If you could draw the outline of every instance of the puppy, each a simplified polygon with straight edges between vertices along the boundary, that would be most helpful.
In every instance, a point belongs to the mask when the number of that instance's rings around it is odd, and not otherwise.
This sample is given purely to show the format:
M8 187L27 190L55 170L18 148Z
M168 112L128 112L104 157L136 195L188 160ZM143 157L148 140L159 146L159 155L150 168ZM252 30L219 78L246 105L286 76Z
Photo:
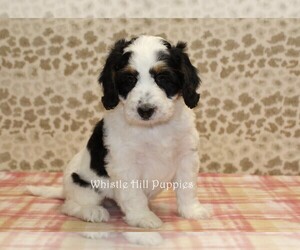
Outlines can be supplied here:
M105 197L115 200L125 215L124 219L129 225L147 228L159 228L163 222L149 209L148 201L162 190L162 186L154 187L152 181L186 183L193 184L188 188L176 188L178 211L182 217L190 219L197 219L209 217L209 213L199 202L197 198L197 178L199 167L198 145L199 137L195 125L195 116L192 108L196 107L200 96L196 91L200 83L196 68L192 65L185 50L186 44L179 41L175 47L160 37L150 36L141 36L127 41L123 39L116 42L109 54L99 79L103 89L102 103L106 110L104 117L95 127L93 132L85 147L69 163L64 173L63 188L29 187L31 193L48 197L56 197L65 199L62 209L63 213L88 221L95 222L106 221L110 218L108 211L100 205ZM93 188L90 182L94 180L99 180L110 183L120 181L128 184L127 188ZM141 181L148 180L148 187L139 188L129 185L133 181Z

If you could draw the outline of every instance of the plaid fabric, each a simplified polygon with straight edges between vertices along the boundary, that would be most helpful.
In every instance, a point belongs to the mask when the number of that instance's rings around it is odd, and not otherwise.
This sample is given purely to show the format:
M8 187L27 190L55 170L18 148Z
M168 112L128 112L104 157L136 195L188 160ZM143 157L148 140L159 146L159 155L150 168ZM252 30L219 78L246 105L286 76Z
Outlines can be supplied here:
M163 220L164 224L159 230L164 238L164 247L183 246L191 249L196 246L202 246L210 249L257 249L269 246L274 249L300 249L300 177L294 176L251 176L208 174L200 174L198 180L198 193L199 199L204 205L212 210L213 214L212 218L201 220L187 220L177 216L175 194L171 191L163 191L151 204L152 210ZM61 249L69 242L81 241L76 246L80 249L92 248L97 245L98 240L83 239L77 232L114 232L108 239L101 239L102 244L113 246L124 243L124 236L115 232L133 231L144 231L127 225L122 219L122 214L116 206L108 207L111 217L109 223L88 223L75 218L63 215L59 211L62 200L37 197L31 196L24 191L25 185L61 185L62 179L62 173L36 173L0 172L0 246L10 249L18 248L33 249L33 245L38 242L41 246L54 244L51 249ZM185 233L190 231L194 233Z

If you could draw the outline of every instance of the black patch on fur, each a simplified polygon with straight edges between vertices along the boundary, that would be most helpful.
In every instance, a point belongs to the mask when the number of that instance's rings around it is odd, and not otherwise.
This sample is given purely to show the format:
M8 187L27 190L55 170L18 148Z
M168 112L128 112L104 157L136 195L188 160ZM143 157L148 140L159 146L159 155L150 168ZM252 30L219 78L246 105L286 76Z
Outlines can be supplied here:
M176 46L172 46L168 49L169 53L159 52L158 55L158 60L165 62L169 69L176 75L179 80L179 91L183 98L186 105L190 108L194 108L198 103L200 96L196 91L201 82L200 78L199 78L197 69L192 65L188 56L185 51L186 47L186 43L182 42L178 42Z
M172 98L174 95L178 94L181 88L180 87L180 82L178 78L174 72L170 69L171 70L164 70L160 72L155 72L155 70L151 69L150 68L150 73L153 78L158 86L165 92L168 98Z
M161 42L163 42L163 46L164 45L168 48L166 49L171 49L171 45L168 41L164 40Z
M71 174L72 179L73 183L81 187L86 188L90 188L94 190L95 192L100 193L102 193L100 192L102 191L97 188L93 188L92 184L85 180L80 177L80 175L74 172L74 173Z
M118 91L116 82L115 78L116 72L126 66L131 55L131 52L124 53L124 49L132 43L136 39L134 38L129 41L122 39L116 42L111 50L109 55L106 61L103 69L100 75L99 79L99 83L102 83L103 89L103 93L102 102L106 110L112 109L118 105L119 101Z
M87 144L87 148L90 154L91 160L90 164L90 168L99 176L104 177L108 177L108 174L105 168L105 158L108 152L107 148L105 147L103 139L104 133L104 121L103 119L97 123L89 140Z
M121 71L123 70L116 72L116 81L119 94L124 98L126 98L128 94L135 86L138 79L138 74L135 70L134 72L128 71Z
M79 185L81 187L91 187L91 184L88 182L82 179L81 178L77 173L72 173L71 178L72 176L73 183Z

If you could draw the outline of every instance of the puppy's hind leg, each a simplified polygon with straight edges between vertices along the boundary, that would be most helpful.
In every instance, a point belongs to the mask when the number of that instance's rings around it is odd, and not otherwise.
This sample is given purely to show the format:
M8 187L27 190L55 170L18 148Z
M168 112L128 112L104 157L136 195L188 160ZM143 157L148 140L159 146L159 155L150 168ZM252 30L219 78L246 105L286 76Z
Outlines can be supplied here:
M75 183L71 179L71 175L69 180L65 186L67 190L66 195L66 199L62 207L62 213L79 218L83 220L91 222L95 222L108 221L109 217L109 213L104 207L100 205L102 200L104 199L104 194L97 192L89 186L81 186Z

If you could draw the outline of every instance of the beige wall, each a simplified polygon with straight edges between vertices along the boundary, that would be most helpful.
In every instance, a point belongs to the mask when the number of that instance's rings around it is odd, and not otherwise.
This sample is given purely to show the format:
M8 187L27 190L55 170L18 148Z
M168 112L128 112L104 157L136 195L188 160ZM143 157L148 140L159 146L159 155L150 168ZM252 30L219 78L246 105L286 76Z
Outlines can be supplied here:
M199 156L201 160L201 171L235 173L280 174L299 174L300 146L300 110L299 105L300 83L300 20L294 19L126 19L9 19L1 19L0 27L0 170L32 170L59 171L86 142L96 121L101 119L103 109L100 103L100 89L97 83L97 78L109 47L116 39L130 37L144 33L163 36L174 43L180 40L187 41L192 61L199 69L202 81L200 106L196 109L198 127L201 139Z

